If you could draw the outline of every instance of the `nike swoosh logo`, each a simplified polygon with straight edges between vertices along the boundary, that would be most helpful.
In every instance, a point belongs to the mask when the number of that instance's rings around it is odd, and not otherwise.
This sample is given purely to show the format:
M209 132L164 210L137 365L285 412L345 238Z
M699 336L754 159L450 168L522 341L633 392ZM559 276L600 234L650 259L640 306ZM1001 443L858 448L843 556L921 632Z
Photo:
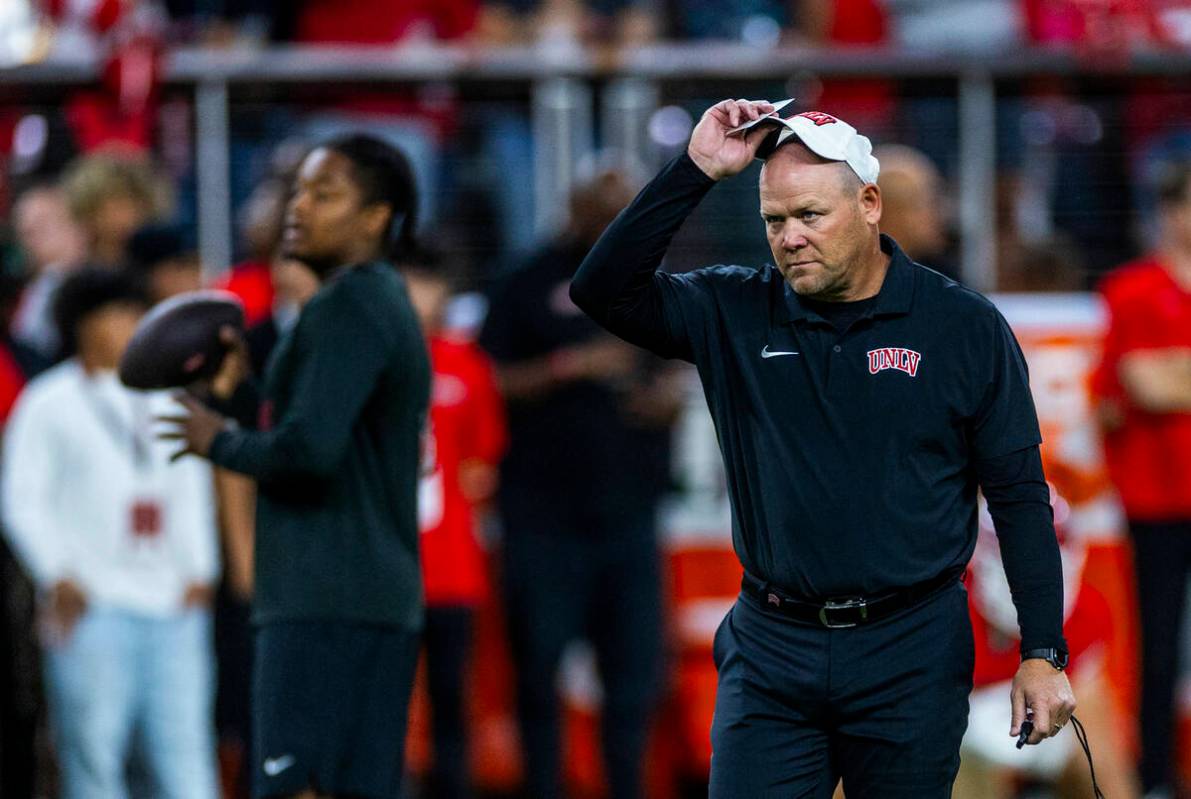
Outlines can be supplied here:
M281 773L295 764L296 760L293 755L286 755L276 758L266 758L263 764L263 770L267 776L273 777Z
M799 355L800 353L796 351L770 351L767 344L765 346L761 352L761 357L765 359L782 356Z

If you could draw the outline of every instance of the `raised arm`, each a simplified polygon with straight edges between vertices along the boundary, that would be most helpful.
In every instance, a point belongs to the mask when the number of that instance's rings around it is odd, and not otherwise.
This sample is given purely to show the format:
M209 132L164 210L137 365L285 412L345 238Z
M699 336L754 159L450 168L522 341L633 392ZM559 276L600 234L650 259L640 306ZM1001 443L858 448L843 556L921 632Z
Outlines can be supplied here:
M656 271L675 232L715 182L738 173L751 163L766 131L754 129L745 136L728 134L735 127L771 111L774 107L766 101L724 100L706 111L694 131L687 152L672 161L611 224L585 259L572 282L571 297L577 305L608 330L630 342L669 357L690 357L683 330L678 283Z

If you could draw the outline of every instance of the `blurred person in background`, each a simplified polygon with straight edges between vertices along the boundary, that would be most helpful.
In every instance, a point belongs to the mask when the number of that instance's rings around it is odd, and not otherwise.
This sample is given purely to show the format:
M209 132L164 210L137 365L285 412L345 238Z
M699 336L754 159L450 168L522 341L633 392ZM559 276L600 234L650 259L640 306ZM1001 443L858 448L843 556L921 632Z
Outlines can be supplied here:
M517 674L517 700L528 795L540 799L562 797L560 715L556 676L565 647L584 636L593 644L603 685L602 728L603 757L611 796L620 799L642 796L642 765L661 677L663 637L656 507L668 479L669 427L680 401L667 372L651 373L641 355L604 333L569 300L568 285L585 254L605 227L633 197L634 183L624 172L603 168L577 185L570 198L570 223L563 234L494 285L481 342L496 361L498 379L508 407L510 444L501 472L499 506L503 521L503 583L511 646Z
M305 304L317 293L321 285L320 277L306 265L296 260L277 255L270 268L270 282L272 289L271 309L268 315L247 330L245 338L254 373L259 376L264 376L268 359L276 345L295 325Z
M506 439L503 407L490 360L474 343L450 338L444 331L444 316L452 289L451 276L435 253L422 253L399 264L428 344L433 372L428 430L425 438L423 472L419 487L419 522L423 582L427 607L424 641L432 719L433 761L428 795L442 799L457 799L472 795L467 726L467 699L476 616L488 593L486 556L478 539L478 509L493 496Z
M127 760L133 746L158 795L211 799L217 795L211 714L213 671L209 606L218 569L210 468L200 462L170 463L170 447L153 440L152 416L175 408L167 392L136 393L121 386L114 369L146 305L143 294L127 275L88 268L72 275L59 288L53 305L61 339L72 357L32 381L16 405L6 434L1 487L5 532L42 596L41 622L47 695L65 797L124 797Z
M1175 795L1176 684L1191 561L1191 160L1169 163L1157 183L1159 241L1153 253L1119 267L1099 287L1110 312L1102 359L1092 385L1099 399L1107 465L1125 509L1133 542L1140 616L1142 683L1140 716L1142 784L1147 796L1163 797Z
M1026 241L1015 235L1002 236L998 242L997 279L997 290L1001 292L1020 293L1055 293L1078 292L1085 290L1084 276L1085 270L1079 248L1065 234L1057 233L1038 241Z
M47 359L56 358L59 348L57 332L51 313L52 296L65 277L83 262L86 249L83 233L70 214L63 192L58 186L48 183L33 186L25 190L15 202L12 214L16 242L25 259L25 273L29 281L12 320L11 329L13 337Z
M62 184L72 216L85 233L88 263L109 268L123 267L126 263L126 251L128 240L142 225L165 218L173 204L169 186L154 170L148 159L140 154L116 150L107 150L82 157L69 167L63 176Z
M240 213L239 226L241 245L246 254L243 260L235 264L216 283L215 287L227 290L237 295L244 305L246 326L250 328L267 319L274 310L274 288L272 278L275 261L280 251L285 208L289 193L289 180L281 174L272 174L255 186Z
M202 289L202 266L196 246L191 237L180 225L154 223L140 228L129 238L125 260L132 273L141 283L152 305L180 294Z
M974 690L970 698L969 723L961 745L961 765L954 792L961 799L1009 799L1016 795L1016 782L1026 779L1053 785L1062 796L1093 796L1087 760L1073 731L1061 735L1044 747L1016 748L1015 741L1003 734L1008 715L1004 702L1017 666L1020 641L1013 604L991 517L982 502L977 544L968 572L969 609L975 646ZM1118 799L1135 799L1140 793L1129 750L1125 715L1117 705L1105 661L1113 634L1113 616L1106 597L1085 578L1087 544L1079 536L1079 515L1051 483L1051 496L1064 571L1064 632L1070 647L1068 674L1080 698L1079 716L1094 750L1097 782L1104 794ZM1060 463L1046 462L1046 473L1061 478L1070 472Z
M948 239L946 210L942 174L924 153L904 145L884 145L874 149L874 155L882 166L878 180L883 199L882 230L892 237L912 259L955 279L955 266L947 260Z

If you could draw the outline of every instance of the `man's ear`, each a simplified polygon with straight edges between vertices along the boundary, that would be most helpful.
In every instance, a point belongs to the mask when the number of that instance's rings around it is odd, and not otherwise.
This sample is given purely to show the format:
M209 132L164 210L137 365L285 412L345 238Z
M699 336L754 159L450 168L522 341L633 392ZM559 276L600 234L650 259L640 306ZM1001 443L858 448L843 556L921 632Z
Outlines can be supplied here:
M867 183L859 191L859 201L862 215L867 223L871 225L877 225L881 218L883 208L880 188L874 183Z
M374 203L365 209L364 221L365 229L371 236L375 236L384 245L388 244L390 221L393 215L390 206L385 203Z

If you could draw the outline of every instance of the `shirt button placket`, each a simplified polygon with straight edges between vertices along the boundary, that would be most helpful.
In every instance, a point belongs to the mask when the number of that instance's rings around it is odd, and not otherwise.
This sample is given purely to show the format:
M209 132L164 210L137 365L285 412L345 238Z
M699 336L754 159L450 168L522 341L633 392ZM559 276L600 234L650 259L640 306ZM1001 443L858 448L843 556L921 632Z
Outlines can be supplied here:
M836 343L832 348L832 357L829 358L829 364L827 380L827 388L828 394L834 394L834 388L840 383L839 375L841 368L840 360L837 356L842 353L842 346Z

